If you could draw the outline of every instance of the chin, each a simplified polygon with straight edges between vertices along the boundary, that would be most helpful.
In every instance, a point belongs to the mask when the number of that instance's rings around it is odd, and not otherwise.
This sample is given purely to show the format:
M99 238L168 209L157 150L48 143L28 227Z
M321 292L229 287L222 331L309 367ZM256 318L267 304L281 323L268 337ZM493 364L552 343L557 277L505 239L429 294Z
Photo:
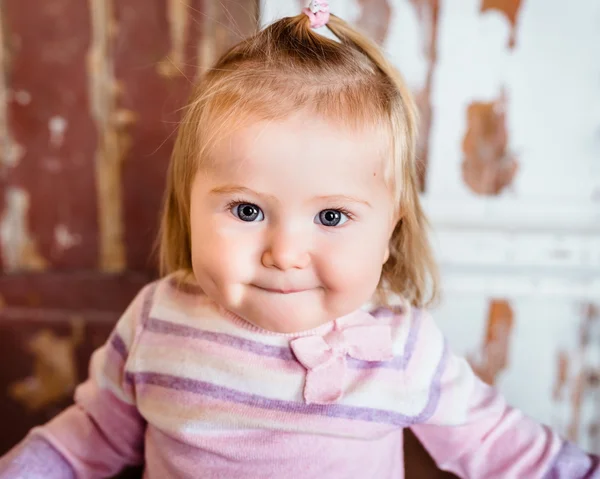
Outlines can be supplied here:
M258 317L256 321L250 321L263 329L279 333L298 333L316 328L330 321L322 312L310 311L297 311L292 312L286 312L282 311L280 315L273 315ZM307 318L314 318L308 322Z

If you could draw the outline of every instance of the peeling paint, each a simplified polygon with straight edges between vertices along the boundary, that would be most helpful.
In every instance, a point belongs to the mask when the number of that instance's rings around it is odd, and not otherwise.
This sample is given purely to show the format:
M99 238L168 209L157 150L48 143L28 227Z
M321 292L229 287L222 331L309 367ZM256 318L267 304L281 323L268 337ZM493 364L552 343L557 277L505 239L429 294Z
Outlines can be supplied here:
M71 248L81 243L82 239L80 234L72 234L69 230L67 225L61 224L55 227L54 232L55 243L58 250L63 251Z
M392 10L389 0L357 0L360 8L361 12L356 22L358 27L368 34L368 36L382 45L387 37L391 21L391 16Z
M500 373L508 367L509 357L509 349L511 337L514 327L514 314L509 302L505 300L491 300L489 308L486 335L484 341L479 357L474 356L468 359L473 369L482 380L490 385L494 385Z
M78 382L78 377L75 353L77 348L83 340L85 324L81 318L74 318L71 322L72 331L70 337L61 337L56 335L50 330L44 329L36 333L34 337L28 342L27 349L34 356L33 375L9 385L8 390L8 395L32 412L38 411L57 402L71 397Z
M17 143L11 132L8 119L8 111L10 92L7 83L8 70L10 66L9 57L9 47L7 39L7 34L4 30L2 11L0 7L0 176L5 174L7 168L13 168L18 164L25 154L25 150L23 146Z
M7 79L6 69L8 68L8 63L7 54L8 46L5 37L2 13L2 9L0 9L0 164L6 164L6 159L11 148L12 141L8 125L8 104L9 90L6 83Z
M515 157L509 150L509 142L506 124L506 96L503 91L499 98L491 102L472 102L467 109L467 127L462 146L464 157L462 168L463 179L466 185L475 193L481 195L498 195L512 183L518 169L518 164Z
M189 22L190 0L167 0L167 16L171 40L171 47L169 55L159 63L157 69L160 74L168 78L181 76L185 76L184 72L185 66L185 47L187 43L189 28Z
M9 272L21 270L45 270L49 263L38 253L36 241L29 232L28 215L30 204L28 193L23 189L12 187L5 190L5 210L0 218L0 242L4 271Z
M2 150L4 151L4 155L0 161L0 165L7 167L13 168L17 166L25 155L27 150L21 145L15 142L8 132L7 134L8 127L5 131L4 141L0 140L0 143L4 143Z
M216 60L217 50L216 28L217 18L216 18L218 9L216 4L217 0L206 0L204 7L204 14L202 17L201 34L200 34L197 48L199 60L198 64L197 75L199 77L211 67Z
M560 351L558 355L557 362L557 374L556 381L555 385L553 389L553 398L555 401L559 401L563 399L564 395L564 389L567 383L569 375L569 359L568 355L566 351Z
M557 410L563 411L560 427L563 434L572 441L576 442L592 452L600 453L600 310L598 306L590 303L583 306L578 340L573 350L569 351L560 351L556 384L553 396ZM568 369L564 367L564 363L568 363Z
M49 119L48 123L48 127L50 132L50 143L54 148L58 148L63 145L64 139L64 135L68 125L67 121L64 117L60 116L54 116Z
M579 432L581 420L581 407L583 396L584 385L582 372L580 371L575 378L573 390L570 396L571 412L571 419L567 429L567 436L569 440L577 442L579 438Z
M598 358L600 353L600 309L597 305L590 303L583 306L582 323L580 333L579 347L581 368L578 374L571 402L572 406L572 419L568 429L573 440L579 440L581 432L585 434L587 443L597 447L593 450L598 451L599 443L598 431L600 427L600 411L598 402L600 394L598 378L600 374L600 363ZM584 426L582 416L586 408L586 425Z
M96 123L98 134L98 147L96 153L96 176L98 200L98 212L100 253L99 264L103 271L122 271L125 267L125 248L123 240L124 232L122 204L121 164L130 143L130 139L125 130L129 122L118 121L124 117L117 105L123 87L115 80L114 71L113 38L116 31L112 0L89 0L92 30L91 34L92 38L88 58L88 74L91 113Z
M510 28L511 28L508 45L510 49L514 48L516 44L517 23L522 1L523 0L482 0L480 11L483 13L490 10L496 10L502 13L507 19L510 24Z
M417 13L421 26L421 31L423 50L423 54L427 62L427 72L424 84L420 91L416 93L416 101L420 116L420 124L417 148L417 157L420 164L418 170L421 189L423 192L426 187L426 174L429 157L429 142L433 119L432 94L434 74L437 62L439 13L439 0L410 0Z
M137 113L131 110L120 108L113 112L112 119L112 124L119 130L124 129L136 123L138 119Z
M23 90L19 90L13 93L15 94L13 95L14 99L18 104L22 106L26 106L30 104L32 100L32 96L31 95L28 91Z
M195 75L200 76L212 66L220 54L255 30L256 24L250 29L245 25L251 18L253 23L259 17L256 10L259 2L234 0L223 1L219 0L208 0L203 3L197 47L198 65Z

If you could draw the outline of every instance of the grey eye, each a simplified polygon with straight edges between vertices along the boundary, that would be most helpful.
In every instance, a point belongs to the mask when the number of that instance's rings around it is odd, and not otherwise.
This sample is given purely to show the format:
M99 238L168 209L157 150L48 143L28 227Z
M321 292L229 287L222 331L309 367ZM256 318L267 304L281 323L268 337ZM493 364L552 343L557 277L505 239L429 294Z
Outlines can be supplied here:
M232 213L241 220L247 222L263 221L264 215L262 211L257 205L251 204L242 203L237 205L232 208Z
M347 216L339 210L329 209L321 211L315 219L317 223L330 227L334 227L344 223L348 220Z

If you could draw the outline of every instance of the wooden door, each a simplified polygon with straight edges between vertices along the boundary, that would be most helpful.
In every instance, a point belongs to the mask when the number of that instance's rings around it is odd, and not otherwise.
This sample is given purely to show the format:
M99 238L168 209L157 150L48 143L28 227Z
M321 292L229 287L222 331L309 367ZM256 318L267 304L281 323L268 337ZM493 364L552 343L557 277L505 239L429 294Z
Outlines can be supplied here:
M256 29L258 11L257 0L4 0L0 1L0 333L0 456L21 439L32 426L45 422L70 403L75 385L86 378L89 354L103 343L118 317L140 287L157 275L152 254L165 174L179 112L197 75L227 46Z

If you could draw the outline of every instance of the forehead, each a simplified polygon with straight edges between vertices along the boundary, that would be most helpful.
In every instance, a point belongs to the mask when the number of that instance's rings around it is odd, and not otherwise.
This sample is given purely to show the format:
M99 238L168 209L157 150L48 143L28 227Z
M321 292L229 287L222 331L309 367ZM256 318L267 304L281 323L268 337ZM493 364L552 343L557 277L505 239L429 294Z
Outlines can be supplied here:
M339 190L380 188L384 183L384 172L389 150L387 136L382 128L353 129L306 113L300 113L293 116L279 120L252 122L218 141L211 153L211 169L215 176L231 181L251 182L262 188L269 186L289 193L296 190L315 190L322 194L327 190Z

